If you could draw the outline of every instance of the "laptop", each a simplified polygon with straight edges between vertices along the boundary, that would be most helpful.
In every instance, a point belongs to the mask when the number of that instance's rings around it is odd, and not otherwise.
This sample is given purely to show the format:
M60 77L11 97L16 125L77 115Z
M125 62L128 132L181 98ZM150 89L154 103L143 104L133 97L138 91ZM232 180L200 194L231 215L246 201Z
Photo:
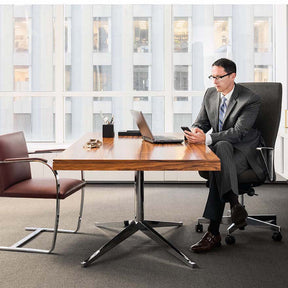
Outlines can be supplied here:
M143 139L152 143L158 144L175 143L182 143L184 139L182 138L178 138L174 136L154 135L156 136L153 135L146 121L142 112L141 111L131 110L131 113L139 129Z

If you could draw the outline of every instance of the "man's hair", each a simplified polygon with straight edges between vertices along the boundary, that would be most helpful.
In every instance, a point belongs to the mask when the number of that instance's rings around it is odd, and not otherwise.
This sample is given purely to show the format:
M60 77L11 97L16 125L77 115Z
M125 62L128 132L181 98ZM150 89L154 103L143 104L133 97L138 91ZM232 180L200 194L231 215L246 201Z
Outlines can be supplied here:
M214 66L218 66L223 67L226 73L236 73L236 64L232 61L226 58L221 58L217 60L212 64L212 68Z

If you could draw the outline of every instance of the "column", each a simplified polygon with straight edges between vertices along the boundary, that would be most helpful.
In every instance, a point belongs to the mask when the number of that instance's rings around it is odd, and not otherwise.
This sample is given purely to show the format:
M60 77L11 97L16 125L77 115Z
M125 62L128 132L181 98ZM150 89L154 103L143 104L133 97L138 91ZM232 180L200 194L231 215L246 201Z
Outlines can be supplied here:
M93 91L93 75L92 52L92 38L93 32L92 23L92 9L90 5L73 5L71 8L72 45L71 54L72 73L71 82L71 91ZM78 138L86 132L92 131L93 123L93 97L86 97L72 97L72 138Z
M236 81L239 82L254 81L254 16L253 5L232 5L233 24L232 35L233 40L232 41L233 45L232 50L232 60L236 62L237 68L237 74ZM245 49L242 48L245 47Z
M31 83L31 91L53 91L54 89L53 85L54 81L53 57L53 7L48 5L32 5L32 32L31 30L32 45L31 58L32 56L31 71L32 76ZM54 132L54 104L55 102L53 97L32 97L31 101L32 109L31 115L32 137L35 140L51 140L55 138Z
M192 24L192 90L200 90L200 91L205 89L205 84L204 78L210 76L211 65L213 61L214 53L214 11L212 5L193 5Z
M5 29L0 29L0 87L0 91L13 91L13 79L14 74L13 67L13 43L14 39L13 37L14 33L13 16L13 6L6 6L2 5L0 8L0 27L5 27ZM0 97L0 133L3 134L8 133L13 131L13 97Z

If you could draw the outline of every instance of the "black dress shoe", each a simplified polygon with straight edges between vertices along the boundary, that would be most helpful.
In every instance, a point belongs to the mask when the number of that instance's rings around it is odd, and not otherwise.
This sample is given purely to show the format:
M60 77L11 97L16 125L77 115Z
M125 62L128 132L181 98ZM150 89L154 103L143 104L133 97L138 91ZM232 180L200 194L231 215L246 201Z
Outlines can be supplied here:
M247 225L246 218L247 220L248 214L245 208L240 204L237 204L233 206L231 210L231 219L233 223L239 227L243 227Z
M190 247L190 250L197 253L200 252L205 252L209 251L214 248L222 246L221 245L221 238L220 234L216 235L216 236L211 233L212 232L207 231L204 235L200 241Z

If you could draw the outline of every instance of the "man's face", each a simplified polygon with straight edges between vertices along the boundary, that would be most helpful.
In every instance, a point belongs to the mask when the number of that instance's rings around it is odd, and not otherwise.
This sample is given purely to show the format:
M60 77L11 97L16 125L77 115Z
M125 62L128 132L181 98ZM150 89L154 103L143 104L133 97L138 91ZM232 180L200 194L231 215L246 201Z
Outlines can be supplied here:
M225 95L231 91L234 85L234 80L236 76L236 73L232 73L232 74L226 76L217 80L218 79L213 79L213 82L217 91L222 93ZM227 73L222 66L212 66L212 70L211 75L215 77L220 76L226 75Z

